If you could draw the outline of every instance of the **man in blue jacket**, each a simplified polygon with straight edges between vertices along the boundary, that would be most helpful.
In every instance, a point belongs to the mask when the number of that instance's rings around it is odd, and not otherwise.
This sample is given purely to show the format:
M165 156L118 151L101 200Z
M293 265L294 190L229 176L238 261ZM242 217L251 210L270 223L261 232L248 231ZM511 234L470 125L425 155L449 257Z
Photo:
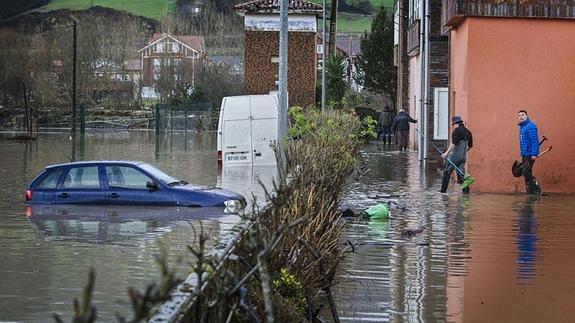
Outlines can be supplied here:
M537 126L529 118L526 110L519 110L518 112L519 124L519 135L520 151L522 159L523 174L525 179L526 191L529 194L540 194L541 192L540 188L535 178L532 173L532 169L539 153L539 143Z

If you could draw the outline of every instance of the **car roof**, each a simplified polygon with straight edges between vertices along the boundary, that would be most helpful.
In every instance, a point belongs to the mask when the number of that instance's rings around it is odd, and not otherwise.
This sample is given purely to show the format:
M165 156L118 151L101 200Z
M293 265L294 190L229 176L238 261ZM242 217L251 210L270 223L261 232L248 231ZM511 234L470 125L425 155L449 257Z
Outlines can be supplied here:
M116 164L131 165L135 166L143 164L145 164L144 162L138 161L115 160L95 160L91 161L81 161L65 163L50 165L46 166L46 169L48 169L60 167L77 166L86 165L95 165L112 164Z

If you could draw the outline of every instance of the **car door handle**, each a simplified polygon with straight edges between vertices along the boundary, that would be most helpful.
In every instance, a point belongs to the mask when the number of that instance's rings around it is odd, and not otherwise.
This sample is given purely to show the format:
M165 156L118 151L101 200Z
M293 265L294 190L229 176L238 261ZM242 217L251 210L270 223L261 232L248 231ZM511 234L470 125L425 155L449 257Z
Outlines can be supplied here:
M60 198L68 198L70 195L67 193L62 193L57 196Z
M111 194L106 197L109 197L115 199L121 197L116 193L111 193Z

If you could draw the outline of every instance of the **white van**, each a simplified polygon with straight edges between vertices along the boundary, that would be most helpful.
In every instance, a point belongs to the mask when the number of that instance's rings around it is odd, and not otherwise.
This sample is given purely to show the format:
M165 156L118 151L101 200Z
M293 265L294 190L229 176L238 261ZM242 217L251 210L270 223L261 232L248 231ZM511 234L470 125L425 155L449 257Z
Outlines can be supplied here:
M251 95L224 97L222 102L219 119L217 136L218 164L231 165L272 165L277 164L272 146L278 141L278 98L277 93L263 95Z

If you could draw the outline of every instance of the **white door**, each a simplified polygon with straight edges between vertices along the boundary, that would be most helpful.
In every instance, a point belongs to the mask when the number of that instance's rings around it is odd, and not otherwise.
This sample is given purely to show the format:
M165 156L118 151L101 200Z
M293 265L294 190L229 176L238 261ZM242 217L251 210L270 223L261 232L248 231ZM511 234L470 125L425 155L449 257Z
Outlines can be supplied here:
M276 97L274 96L264 95L266 96L251 96L251 131L252 153L252 158L254 165L268 165L276 163L275 154L272 147L277 140L278 135L278 113Z
M248 164L252 163L252 149L250 140L251 136L250 111L250 101L248 96L227 98L223 119L222 145L223 157L223 164Z
M447 140L449 133L449 117L448 112L449 108L448 103L448 88L444 87L439 88L434 88L434 107L435 111L434 116L434 140Z

